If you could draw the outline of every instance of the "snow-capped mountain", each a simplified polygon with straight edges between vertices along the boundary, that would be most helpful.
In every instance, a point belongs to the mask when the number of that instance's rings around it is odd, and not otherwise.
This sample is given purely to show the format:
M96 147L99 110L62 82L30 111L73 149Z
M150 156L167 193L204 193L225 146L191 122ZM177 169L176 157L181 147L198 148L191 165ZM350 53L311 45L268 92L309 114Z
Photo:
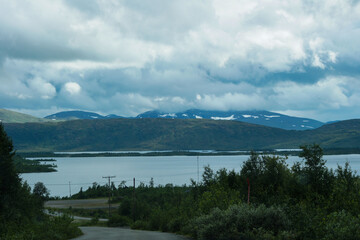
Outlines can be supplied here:
M224 120L232 120L245 122L249 123L262 125L279 128L290 130L300 130L315 129L325 124L321 122L316 120L306 118L302 118L289 116L273 112L265 111L209 111L193 109L182 112L174 113L168 113L156 111L151 111L140 114L135 118L158 118L181 119L201 119Z
M211 111L192 109L187 111L174 113L155 111L149 111L138 115L134 118L156 118L179 119L201 119L224 120L240 121L255 124L279 128L289 130L302 130L315 129L325 124L323 123L312 119L295 117L285 115L273 112L265 111ZM112 114L105 116L93 112L75 111L66 111L50 115L45 117L46 119L59 120L93 119L102 119L125 118L123 117Z

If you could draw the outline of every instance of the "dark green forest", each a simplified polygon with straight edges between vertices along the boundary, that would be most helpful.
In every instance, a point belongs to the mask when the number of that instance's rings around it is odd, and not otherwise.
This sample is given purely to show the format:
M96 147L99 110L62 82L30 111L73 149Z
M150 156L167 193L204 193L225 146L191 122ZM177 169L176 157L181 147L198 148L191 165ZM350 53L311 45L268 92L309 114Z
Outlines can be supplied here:
M81 191L72 197L79 199L83 198L106 197L110 190L114 201L120 201L120 207L113 213L108 226L118 226L129 225L135 229L144 229L179 233L203 240L278 239L347 239L360 239L360 179L347 163L333 171L326 168L322 149L317 145L302 146L301 156L304 160L289 167L286 163L286 158L273 155L267 155L263 156L253 153L243 165L240 171L222 169L216 172L209 167L205 167L200 183L193 181L191 186L174 186L169 184L164 186L155 186L153 182L142 183L134 189L131 182L129 187L124 182L117 186L100 186L95 184L85 191ZM107 215L105 210L102 217Z
M42 184L36 184L32 192L28 184L21 181L14 162L14 158L15 154L11 140L5 132L2 124L0 124L0 240L7 240L19 239L43 240L54 239L58 240L69 239L81 234L80 230L72 224L72 219L64 215L63 217L53 217L47 216L44 212L44 202L48 194Z
M200 149L217 150L270 150L280 148L297 148L301 145L309 143L318 143L325 149L337 149L359 152L360 130L360 120L348 120L325 125L317 129L302 131L286 130L241 122L235 121L225 121L182 119L100 119L98 120L78 120L62 122L11 124L5 124L6 131L13 140L17 150L23 152L83 151L90 151L151 150L155 151L164 150L196 150Z

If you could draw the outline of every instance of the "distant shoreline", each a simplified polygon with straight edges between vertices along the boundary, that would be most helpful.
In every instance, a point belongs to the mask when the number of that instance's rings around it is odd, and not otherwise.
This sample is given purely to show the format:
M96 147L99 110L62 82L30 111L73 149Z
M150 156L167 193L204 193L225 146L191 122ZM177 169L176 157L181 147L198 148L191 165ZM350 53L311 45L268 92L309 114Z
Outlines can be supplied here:
M186 150L178 151L174 150L146 151L90 151L68 152L23 152L19 151L17 152L20 156L28 158L51 157L140 157L140 156L144 157L149 156L149 157L158 156L210 156L233 155L247 155L251 154L251 151L236 150L232 151L212 150ZM261 155L264 154L264 155L271 154L269 155L292 156L298 156L301 150L299 149L279 149L275 150L255 150L253 151ZM360 154L360 149L324 149L324 155L332 155L355 154Z

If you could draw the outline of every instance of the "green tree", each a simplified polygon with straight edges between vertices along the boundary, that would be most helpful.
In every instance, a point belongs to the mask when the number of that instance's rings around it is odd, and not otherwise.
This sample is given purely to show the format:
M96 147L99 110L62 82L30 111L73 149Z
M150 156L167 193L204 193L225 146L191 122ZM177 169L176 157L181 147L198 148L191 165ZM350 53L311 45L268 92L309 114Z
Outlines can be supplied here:
M45 185L41 182L37 182L34 187L33 192L34 195L39 197L40 199L44 201L44 200L48 199L49 195L49 192Z
M331 187L333 179L333 174L329 171L327 167L325 166L326 162L323 158L323 151L321 147L317 144L311 145L305 145L300 147L302 151L299 156L305 159L305 165L302 171L305 176L305 181L310 187L312 192L324 195L325 196L329 194L331 190Z
M13 158L14 154L12 142L6 133L2 124L0 124L0 212L3 217L7 219L11 218L15 213L13 209L14 202L16 202L18 193L21 186L21 182L19 177L17 173L13 162Z

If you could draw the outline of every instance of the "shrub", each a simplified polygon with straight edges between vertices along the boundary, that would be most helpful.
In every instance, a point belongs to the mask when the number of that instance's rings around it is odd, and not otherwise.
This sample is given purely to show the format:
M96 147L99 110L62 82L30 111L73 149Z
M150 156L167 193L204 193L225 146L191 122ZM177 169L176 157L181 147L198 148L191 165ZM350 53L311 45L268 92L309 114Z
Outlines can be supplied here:
M249 206L245 204L234 205L224 211L217 208L207 215L203 215L195 219L191 224L194 230L193 235L198 237L199 239L208 240L222 240L253 239L259 239L260 236L270 236L275 237L289 228L290 223L287 217L281 208L275 207L271 207L267 208L263 205L256 207Z
M131 221L128 217L123 216L119 215L112 215L108 222L107 223L108 226L111 227L118 227L129 226Z
M136 229L149 230L150 228L148 222L140 220L138 220L134 222L131 226L132 229Z
M355 217L345 211L341 211L339 212L334 212L328 215L324 220L322 224L318 229L322 232L321 240L355 240L360 239L360 217Z

